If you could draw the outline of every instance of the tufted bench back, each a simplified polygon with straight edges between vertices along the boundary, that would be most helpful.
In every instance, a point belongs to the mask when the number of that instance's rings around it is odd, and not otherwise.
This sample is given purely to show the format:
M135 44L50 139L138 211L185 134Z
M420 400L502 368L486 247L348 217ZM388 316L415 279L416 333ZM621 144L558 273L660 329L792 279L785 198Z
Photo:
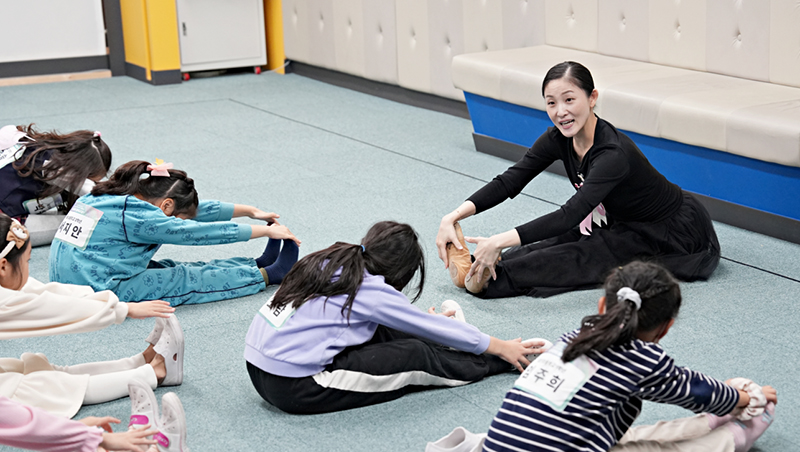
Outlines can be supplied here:
M464 99L462 90L543 110L539 88L544 73L551 65L569 58L584 63L594 74L601 92L598 113L623 129L785 165L800 166L800 3L792 0L285 0L283 5L286 54L289 59L448 98Z
M452 98L462 97L451 85L450 64L453 57L460 54L535 46L544 44L674 67L800 87L800 5L794 0L283 0L286 55L290 59L412 89Z

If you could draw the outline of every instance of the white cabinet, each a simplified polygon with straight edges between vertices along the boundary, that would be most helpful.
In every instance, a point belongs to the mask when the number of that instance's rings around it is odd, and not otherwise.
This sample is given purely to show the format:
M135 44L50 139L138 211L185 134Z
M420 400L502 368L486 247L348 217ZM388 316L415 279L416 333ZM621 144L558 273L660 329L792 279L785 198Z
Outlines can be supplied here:
M265 65L267 61L264 19L263 0L176 0L181 58L181 71L186 72Z

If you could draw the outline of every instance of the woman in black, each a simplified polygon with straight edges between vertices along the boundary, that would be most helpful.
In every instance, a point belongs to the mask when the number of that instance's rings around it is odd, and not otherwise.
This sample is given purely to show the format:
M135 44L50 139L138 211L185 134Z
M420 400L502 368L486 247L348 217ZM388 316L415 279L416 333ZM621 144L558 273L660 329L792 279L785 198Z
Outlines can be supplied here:
M437 237L437 248L456 285L484 298L496 298L523 295L544 297L568 291L598 287L611 269L636 259L660 262L679 278L688 281L708 278L719 263L720 249L708 212L694 197L670 182L652 166L631 139L592 113L598 94L589 71L579 63L565 62L552 67L545 77L542 89L548 115L554 124L534 144L522 159L471 196L457 209L443 217ZM519 194L524 186L556 160L561 160L577 193L557 210L511 230L489 237L462 237L458 221L491 208ZM464 240L478 245L471 259ZM501 250L512 247L501 256Z

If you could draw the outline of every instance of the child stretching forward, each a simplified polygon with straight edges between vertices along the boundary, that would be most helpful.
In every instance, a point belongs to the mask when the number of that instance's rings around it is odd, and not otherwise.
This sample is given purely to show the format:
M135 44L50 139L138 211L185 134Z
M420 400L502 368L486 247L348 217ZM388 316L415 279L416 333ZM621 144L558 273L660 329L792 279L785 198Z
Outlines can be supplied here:
M306 256L292 269L275 295L256 315L247 334L245 356L250 377L257 391L266 401L289 413L306 414L338 411L390 401L425 387L465 385L491 375L522 369L529 361L528 355L541 354L540 343L516 340L503 341L487 335L471 325L442 316L426 314L412 306L402 291L419 271L420 275L416 299L420 296L424 283L424 256L416 233L409 225L386 221L375 224L358 245L339 242L328 248Z
M488 451L548 450L553 451L640 451L683 450L740 452L747 451L772 421L777 395L771 386L759 387L748 380L734 379L725 384L701 373L677 366L658 344L673 324L681 303L680 288L670 272L652 263L633 262L614 271L605 282L606 295L599 300L599 315L586 317L580 329L566 334L546 353L529 366L506 397L490 428L483 449ZM641 410L643 400L674 404L702 414L695 417L643 427L629 428Z
M119 424L120 420L110 417L97 418L90 417L75 421L65 419L34 407L28 407L0 395L0 444L12 446L18 448L50 452L70 451L85 452L92 452L103 450L142 452L141 446L146 446L157 442L146 437L157 433L157 430L142 429L119 433L113 433L110 426L111 423ZM148 452L157 452L156 447L152 445Z
M28 126L16 126L10 125L0 128L0 211L26 225L31 232L32 246L49 245L60 222L79 196L88 193L97 181L105 177L111 165L112 155L108 146L102 139L99 131L80 130L64 134L53 131L39 132L32 124ZM56 208L59 214L49 215L37 215L45 213L55 213Z
M127 318L168 317L176 309L159 300L136 303L123 303L110 291L96 292L89 287L64 284L55 282L44 284L29 276L29 262L31 251L30 235L27 228L14 219L0 213L0 340L19 338L95 331L123 321Z
M130 301L162 299L173 305L202 303L244 296L264 290L267 284L278 284L297 260L299 240L285 227L274 222L278 215L264 212L254 207L210 201L199 202L193 180L182 171L171 169L171 164L151 165L143 161L133 161L120 166L108 181L98 183L89 194L80 198L61 225L51 248L50 261L50 280L91 286L96 290L111 290L121 298ZM271 238L263 255L256 259L239 258L189 263L151 259L162 244L201 246L245 241L260 237ZM268 225L252 225L230 222L231 218L244 216L267 221Z

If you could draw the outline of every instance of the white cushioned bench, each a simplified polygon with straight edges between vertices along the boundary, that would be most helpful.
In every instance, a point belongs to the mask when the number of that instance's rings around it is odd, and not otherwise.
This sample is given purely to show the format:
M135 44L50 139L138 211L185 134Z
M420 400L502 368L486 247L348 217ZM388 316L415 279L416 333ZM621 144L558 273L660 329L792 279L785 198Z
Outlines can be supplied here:
M631 136L658 169L685 189L703 196L715 219L800 243L800 98L800 88L693 70L666 66L556 46L542 45L524 48L458 55L452 61L453 84L464 92L474 125L478 150L487 145L479 136L521 147L520 154L551 124L546 116L540 86L549 67L570 59L584 64L592 73L599 96L595 112ZM743 222L739 218L754 212L767 215L756 215ZM719 208L722 204L736 208L728 211ZM765 219L773 224L764 230Z
M800 167L800 88L786 86L709 73L659 65L564 48L543 45L525 48L459 55L453 59L453 80L456 87L470 93L540 110L546 109L541 93L541 84L548 69L558 62L570 60L584 64L592 73L599 96L596 113L620 129L784 165Z

